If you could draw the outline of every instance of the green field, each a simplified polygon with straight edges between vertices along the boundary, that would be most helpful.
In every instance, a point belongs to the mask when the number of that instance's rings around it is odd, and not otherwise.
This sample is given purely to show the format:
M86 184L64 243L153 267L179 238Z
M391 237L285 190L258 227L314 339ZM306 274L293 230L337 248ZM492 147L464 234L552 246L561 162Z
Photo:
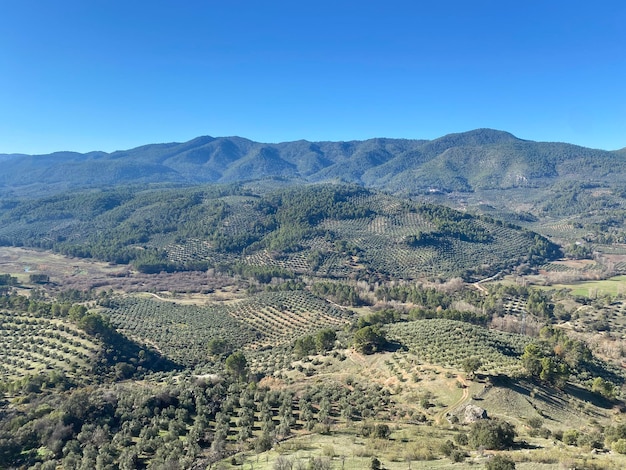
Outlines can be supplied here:
M548 289L569 289L573 295L591 298L595 298L603 296L614 296L626 294L626 275L620 275L606 280L590 281L584 281L567 284L553 284Z

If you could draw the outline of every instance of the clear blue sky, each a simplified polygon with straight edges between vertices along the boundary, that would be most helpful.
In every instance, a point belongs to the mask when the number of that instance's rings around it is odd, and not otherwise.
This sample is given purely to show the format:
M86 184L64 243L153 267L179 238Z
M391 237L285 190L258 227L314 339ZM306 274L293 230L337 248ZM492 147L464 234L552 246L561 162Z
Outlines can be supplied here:
M521 138L544 141L564 141L597 148L612 149L626 147L626 1L534 0L345 1L131 0L0 0L0 153L45 153L60 150L88 151L125 149L148 143L185 141L200 135L225 136L238 135L262 142L297 140L348 140L375 137L428 138L484 127L509 131Z

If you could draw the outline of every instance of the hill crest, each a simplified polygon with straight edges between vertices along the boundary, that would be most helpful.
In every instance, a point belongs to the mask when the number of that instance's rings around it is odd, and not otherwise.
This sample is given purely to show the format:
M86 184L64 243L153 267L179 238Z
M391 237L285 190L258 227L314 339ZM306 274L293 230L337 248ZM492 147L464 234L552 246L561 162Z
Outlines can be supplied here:
M520 139L507 132L490 129L477 129L466 132L449 134L433 140L375 138L362 141L330 142L311 142L304 140L279 143L259 143L240 137L220 137L202 136L183 143L150 144L127 150L88 153L58 152L46 155L0 155L4 170L0 176L0 186L11 195L48 193L72 189L135 183L176 183L186 185L233 182L279 177L311 182L339 180L398 193L417 194L435 189L445 192L522 187L550 186L560 179L582 174L595 181L617 180L626 172L624 150L612 152L585 148L563 143L536 142Z

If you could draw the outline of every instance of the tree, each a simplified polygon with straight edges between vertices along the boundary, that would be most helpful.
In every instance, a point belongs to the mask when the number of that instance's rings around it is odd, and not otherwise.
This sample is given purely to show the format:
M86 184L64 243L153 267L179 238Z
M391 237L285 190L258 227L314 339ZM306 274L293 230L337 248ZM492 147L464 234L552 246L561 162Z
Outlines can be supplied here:
M99 314L95 313L88 313L81 318L78 322L78 326L87 333L91 335L105 335L111 331L110 326L108 320Z
M569 366L558 356L550 356L538 345L534 343L530 343L525 348L521 358L522 363L530 376L538 378L542 381L560 388L564 386L569 377Z
M542 370L541 360L543 356L542 352L538 345L534 343L530 343L525 347L524 352L521 357L522 364L529 374L534 377L539 377Z
M87 312L87 308L85 306L78 304L74 304L69 310L69 319L74 322L78 322L80 320L85 316Z
M232 352L232 346L225 340L221 338L214 338L209 341L207 346L207 350L209 355L214 356L219 356L223 354L227 354Z
M569 372L566 364L560 361L556 358L548 357L544 357L541 361L542 369L539 376L541 380L561 388L565 385L569 376Z
M467 358L463 361L462 366L464 370L468 375L473 377L475 373L482 365L482 361L477 357L474 356Z
M295 340L294 347L294 354L299 358L305 357L312 353L316 351L316 342L314 337L310 335L306 335Z
M315 337L315 343L318 351L327 351L332 349L336 340L336 334L334 330L330 329L325 329L320 331L319 331Z
M386 345L387 341L384 335L377 326L366 326L356 331L353 339L353 343L356 350L365 354L372 354L382 349Z
M226 360L225 364L227 371L240 380L244 380L247 375L247 361L245 355L240 351L236 351L229 356Z
M377 424L374 428L373 436L376 438L381 439L388 439L391 433L391 431L388 425L386 424Z
M615 389L614 385L610 382L600 377L596 377L593 382L592 387L592 391L602 396L607 399L611 400L611 399L615 398Z
M272 435L268 431L264 431L255 441L254 448L257 453L261 453L272 449L273 439Z

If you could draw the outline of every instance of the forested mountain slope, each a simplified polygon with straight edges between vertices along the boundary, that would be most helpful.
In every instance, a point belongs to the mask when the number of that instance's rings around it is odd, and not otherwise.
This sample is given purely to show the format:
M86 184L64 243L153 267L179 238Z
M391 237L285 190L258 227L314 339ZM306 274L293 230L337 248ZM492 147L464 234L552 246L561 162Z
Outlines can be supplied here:
M482 276L522 263L539 263L559 255L559 249L535 233L485 217L476 217L441 206L418 203L352 185L317 184L266 191L251 185L198 185L190 188L139 186L102 190L74 191L37 199L6 201L0 209L0 244L51 249L72 256L91 257L118 263L132 262L144 272L238 265L238 269L258 269L341 277L389 276L399 278Z
M312 182L339 180L402 193L421 193L434 190L447 191L469 191L485 189L524 187L543 187L584 174L587 181L601 182L620 181L626 171L624 150L612 152L590 149L563 143L546 143L521 140L506 132L483 129L448 135L431 141L380 138L363 141L337 142L315 142L301 141L271 144L254 142L240 137L200 137L185 143L154 144L112 153L92 152L84 154L65 152L34 156L20 155L1 155L0 191L8 195L39 194L76 188L97 187L131 183L178 183L188 185L202 183L224 183L273 177Z

